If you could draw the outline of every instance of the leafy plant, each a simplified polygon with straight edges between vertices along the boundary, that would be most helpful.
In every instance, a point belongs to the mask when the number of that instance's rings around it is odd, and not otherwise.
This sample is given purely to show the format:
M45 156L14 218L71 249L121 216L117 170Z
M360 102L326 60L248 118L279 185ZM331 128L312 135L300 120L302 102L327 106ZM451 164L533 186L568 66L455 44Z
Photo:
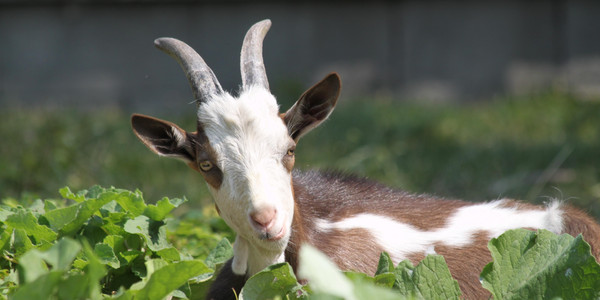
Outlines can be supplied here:
M167 224L172 221L167 218L172 210L184 203L186 199L173 199L163 198L154 205L145 203L141 193L112 188L107 189L96 186L75 194L65 187L60 192L64 200L36 200L28 208L13 202L5 203L0 209L1 233L0 246L3 256L2 265L1 295L15 299L98 299L109 296L119 299L161 299L169 295L187 299L191 294L190 282L199 284L210 278L214 272L205 261L178 250L168 241ZM222 263L225 257L214 254L210 259L209 265L213 267L218 263ZM219 247L219 252L227 252L227 245Z
M219 269L232 255L231 232L210 210L191 212L176 219L169 218L173 211L185 203L185 199L162 199L155 204L146 204L140 191L95 187L75 193L68 188L60 189L61 200L36 200L25 206L19 202L7 200L0 207L0 249L2 253L0 276L0 299L162 299L166 298L202 299ZM390 299L407 298L430 299L459 299L462 293L441 256L428 256L415 266L406 260L394 266L389 254L381 254L376 273L372 276L354 272L341 272L319 251L309 246L303 246L298 274L310 282L306 286L298 281L290 265L286 263L273 265L251 277L240 293L240 299ZM483 286L499 299L546 298L600 298L600 266L591 255L589 245L579 237L553 234L547 231L512 230L489 242L493 260L481 273Z

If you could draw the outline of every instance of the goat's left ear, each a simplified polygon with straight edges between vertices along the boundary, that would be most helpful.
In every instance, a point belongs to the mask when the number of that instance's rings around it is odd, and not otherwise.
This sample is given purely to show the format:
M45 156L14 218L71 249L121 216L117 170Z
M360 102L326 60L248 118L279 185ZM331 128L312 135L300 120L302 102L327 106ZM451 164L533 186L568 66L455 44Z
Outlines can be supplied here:
M173 123L148 116L138 114L134 114L131 118L132 129L138 138L152 151L161 156L177 158L187 163L195 161L195 153L194 149L193 136Z
M284 120L287 126L289 134L296 143L299 138L324 121L330 114L335 106L341 90L341 79L337 73L331 73L304 93L299 99L284 115Z

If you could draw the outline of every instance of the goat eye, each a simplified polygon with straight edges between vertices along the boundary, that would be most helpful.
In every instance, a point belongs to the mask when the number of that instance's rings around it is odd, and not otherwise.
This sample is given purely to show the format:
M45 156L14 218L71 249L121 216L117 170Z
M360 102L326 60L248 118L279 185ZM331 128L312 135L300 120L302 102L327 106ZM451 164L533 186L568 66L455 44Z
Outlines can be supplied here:
M199 163L199 166L202 171L206 172L210 171L213 167L213 165L211 161L206 160Z
M287 150L287 156L294 156L295 154L295 148L291 148Z

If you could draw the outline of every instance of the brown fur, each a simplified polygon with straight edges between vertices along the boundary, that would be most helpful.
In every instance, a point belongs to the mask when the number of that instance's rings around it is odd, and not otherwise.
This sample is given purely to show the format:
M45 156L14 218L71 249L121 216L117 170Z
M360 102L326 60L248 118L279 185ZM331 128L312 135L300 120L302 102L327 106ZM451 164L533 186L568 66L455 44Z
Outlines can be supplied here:
M479 276L485 265L493 260L487 246L489 239L487 232L479 232L474 235L472 244L465 247L451 247L443 245L435 245L435 252L443 256L454 279L458 281L461 290L465 299L486 299L490 297L490 293L482 287L479 280Z
M582 234L584 240L590 244L592 255L596 257L596 260L600 262L600 226L591 217L580 210L571 206L563 205L562 208L564 212L563 215L563 232L575 236Z
M216 189L217 189L221 186L223 178L223 174L221 170L217 167L216 162L217 155L215 151L212 147L202 128L202 124L198 123L198 131L191 134L194 138L192 139L192 143L194 147L196 152L195 161L187 164L195 170L201 173L204 178L209 185ZM213 168L207 172L203 171L198 167L200 163L207 160L212 162Z

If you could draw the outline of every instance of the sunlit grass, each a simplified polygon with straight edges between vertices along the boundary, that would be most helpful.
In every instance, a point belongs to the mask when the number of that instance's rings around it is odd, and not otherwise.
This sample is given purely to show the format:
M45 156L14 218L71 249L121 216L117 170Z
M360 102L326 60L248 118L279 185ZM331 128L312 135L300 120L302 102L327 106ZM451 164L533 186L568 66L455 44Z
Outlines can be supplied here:
M342 103L324 125L302 138L298 146L296 167L301 168L339 169L365 176L417 193L427 193L445 197L479 201L505 197L517 198L539 203L550 197L566 199L587 210L600 219L600 103L579 101L562 94L548 93L531 97L507 98L467 105L416 104L385 100L367 99ZM149 201L157 200L164 196L177 197L185 195L194 203L205 204L210 202L205 185L200 176L178 161L157 157L136 140L130 129L128 113L112 110L81 112L34 109L30 111L9 109L0 111L0 197L20 197L23 193L54 198L59 188L67 185L75 189L83 189L95 184L142 190ZM180 123L186 129L194 123L193 115L174 118L157 112L156 116Z

